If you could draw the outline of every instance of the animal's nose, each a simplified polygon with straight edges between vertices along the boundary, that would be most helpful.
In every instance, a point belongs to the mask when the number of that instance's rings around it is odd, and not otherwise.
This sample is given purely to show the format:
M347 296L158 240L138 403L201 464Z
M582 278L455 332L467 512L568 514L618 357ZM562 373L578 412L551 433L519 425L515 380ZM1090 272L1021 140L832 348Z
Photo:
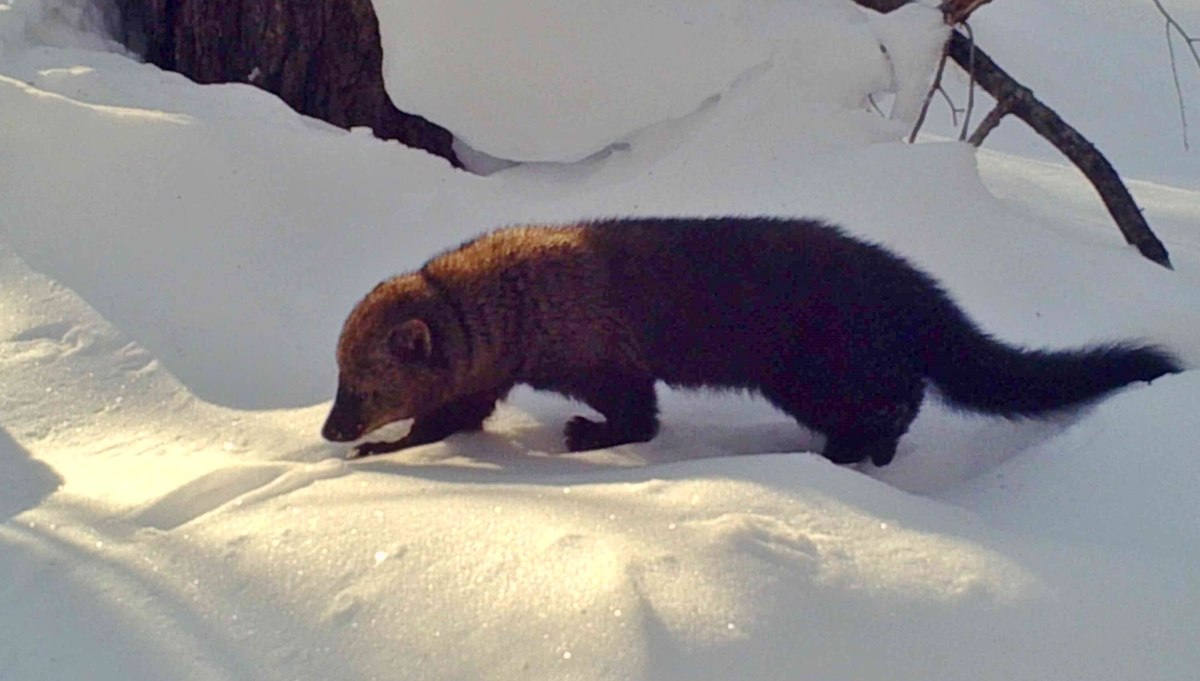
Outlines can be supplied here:
M334 416L332 413L321 431L322 436L327 440L334 442L347 442L356 439L355 436L343 430L338 423L335 422Z
M354 440L361 436L364 427L360 419L361 414L360 401L357 397L341 388L339 388L333 407L321 431L323 437L329 441L338 442L346 442Z

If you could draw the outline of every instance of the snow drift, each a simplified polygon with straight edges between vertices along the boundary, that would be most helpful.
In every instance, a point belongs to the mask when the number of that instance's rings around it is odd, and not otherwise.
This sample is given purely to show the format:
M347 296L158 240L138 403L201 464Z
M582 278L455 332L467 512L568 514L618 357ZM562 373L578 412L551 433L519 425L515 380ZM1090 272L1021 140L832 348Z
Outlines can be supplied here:
M317 435L334 388L333 344L345 313L376 282L497 224L602 215L739 213L822 216L895 249L935 274L985 328L1012 342L1057 347L1130 337L1164 343L1193 367L1200 358L1200 241L1195 159L1151 145L1122 147L1134 168L1161 168L1184 187L1135 182L1132 188L1173 255L1175 273L1146 262L1125 246L1089 189L1071 169L948 143L901 144L906 126L861 108L914 78L882 58L877 37L891 31L849 3L831 0L696 8L670 3L613 6L497 3L476 18L454 4L435 17L443 32L411 33L380 3L384 37L402 35L431 68L447 48L487 39L453 58L494 54L486 79L466 69L411 85L412 93L473 146L500 157L569 160L609 150L579 163L528 163L480 179L419 152L305 119L249 85L199 86L88 42L45 41L48 4L13 0L0 13L0 435L0 666L6 678L179 679L1014 679L1190 679L1200 664L1196 550L1197 507L1195 371L1130 388L1098 406L1048 421L982 420L928 404L889 468L840 469L812 454L822 442L751 396L663 393L663 434L648 444L567 455L558 428L579 406L519 390L479 434L356 463ZM586 124L525 115L551 105L478 95L483 85L577 82L583 65L613 90L566 111L595 111ZM1142 55L1161 46L1102 32L1089 42L1087 25L1058 28L1094 55L1115 48ZM998 2L994 35L1054 20L1058 13L1003 14ZM1126 97L1084 124L1105 127L1143 106ZM580 62L568 65L546 58L570 35ZM542 81L518 48L554 70ZM663 46L693 45L699 57L664 54ZM672 42L638 41L661 27ZM556 21L550 33L518 19ZM1082 79L1065 63L1059 80Z

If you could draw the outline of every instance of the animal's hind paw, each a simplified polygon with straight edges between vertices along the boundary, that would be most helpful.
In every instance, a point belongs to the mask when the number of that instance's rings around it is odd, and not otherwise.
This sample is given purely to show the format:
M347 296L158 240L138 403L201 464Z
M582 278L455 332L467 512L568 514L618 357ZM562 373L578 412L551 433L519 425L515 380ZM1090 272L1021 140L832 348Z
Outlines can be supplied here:
M608 424L593 421L581 416L575 416L567 422L564 431L568 450L574 452L601 448L612 445L612 436Z
M860 463L869 459L877 467L882 467L890 464L896 453L898 437L891 438L886 437L864 442L853 439L839 438L831 435L823 453L826 458L837 464L843 465Z
M576 416L567 422L564 431L568 450L573 452L605 448L623 444L650 441L657 431L657 422L653 420L631 426L627 423L610 421L606 422L596 422L581 416Z

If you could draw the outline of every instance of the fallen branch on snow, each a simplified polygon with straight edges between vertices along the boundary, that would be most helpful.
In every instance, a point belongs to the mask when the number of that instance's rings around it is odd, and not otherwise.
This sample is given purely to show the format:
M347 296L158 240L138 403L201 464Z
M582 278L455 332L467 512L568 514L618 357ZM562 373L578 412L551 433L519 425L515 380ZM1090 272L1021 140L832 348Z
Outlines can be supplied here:
M1026 123L1070 159L1092 183L1128 243L1136 247L1143 256L1169 269L1173 269L1166 248L1152 231L1119 175L1101 152L1077 131L1000 67L970 39L957 30L952 30L945 53L971 76L972 88L976 82L997 101L995 108L988 114L968 140L973 146L980 146L987 134L997 126L1003 117L1011 113ZM976 8L992 0L944 0L941 9L948 25L961 25ZM904 0L854 0L857 4L885 13L907 4ZM941 67L931 90L929 98L940 88ZM1195 56L1194 42L1184 34Z

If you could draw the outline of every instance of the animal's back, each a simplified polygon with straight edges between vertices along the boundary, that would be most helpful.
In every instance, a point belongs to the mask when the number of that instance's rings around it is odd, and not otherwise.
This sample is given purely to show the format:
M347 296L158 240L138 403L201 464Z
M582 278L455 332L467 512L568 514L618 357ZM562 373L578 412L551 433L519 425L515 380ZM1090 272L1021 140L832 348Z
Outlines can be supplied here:
M762 382L786 372L789 381L826 380L829 372L845 375L899 364L916 371L916 349L929 325L919 323L953 306L933 281L886 250L845 236L840 231L813 220L746 219L656 219L594 224L594 240L609 262L612 292L643 336L650 363L662 379L677 385L709 385L760 388Z

